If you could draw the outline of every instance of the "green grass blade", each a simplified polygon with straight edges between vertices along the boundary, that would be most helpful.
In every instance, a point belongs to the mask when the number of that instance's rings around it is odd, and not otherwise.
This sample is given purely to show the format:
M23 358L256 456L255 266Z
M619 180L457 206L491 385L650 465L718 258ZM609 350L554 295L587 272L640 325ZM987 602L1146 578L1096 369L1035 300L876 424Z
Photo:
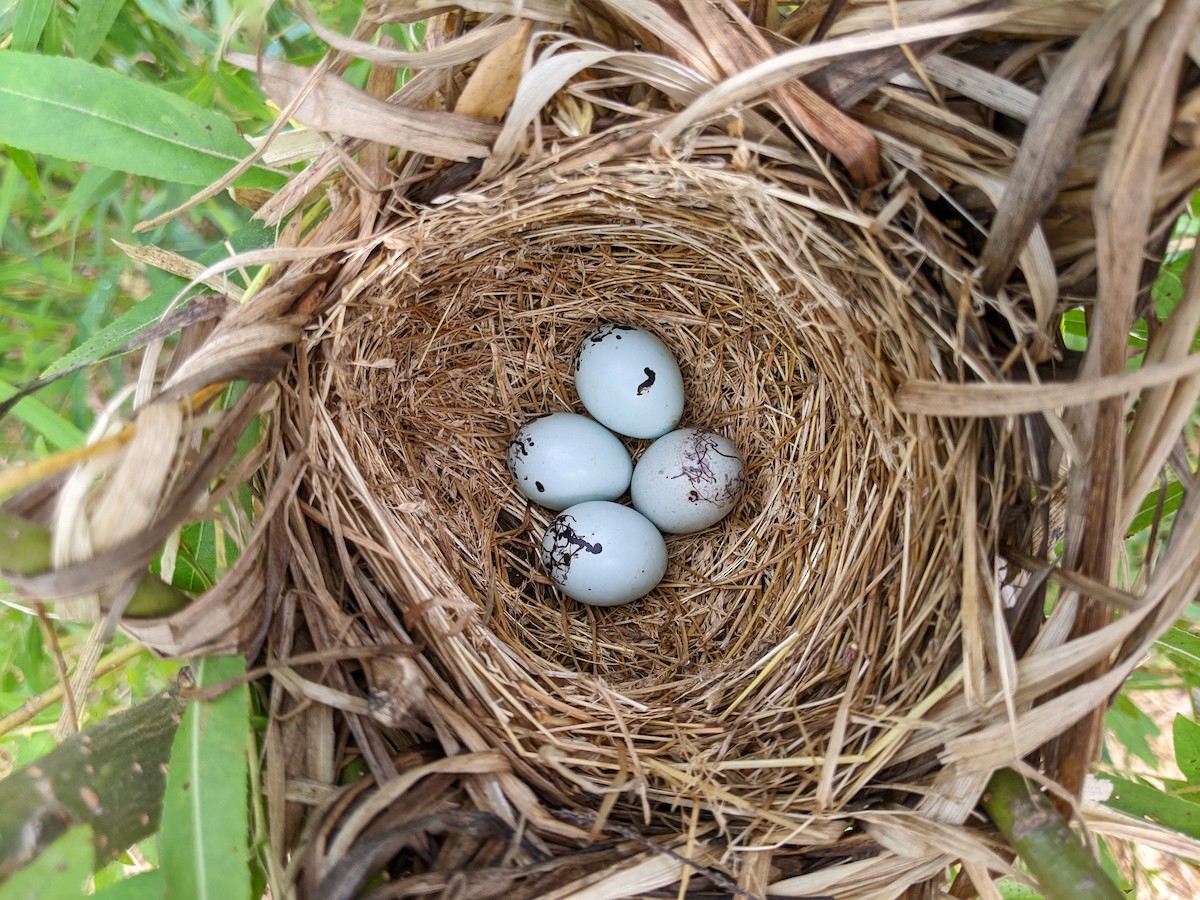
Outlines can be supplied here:
M248 781L249 692L242 684L210 702L193 702L187 709L172 746L159 839L166 895L174 900L250 900ZM200 660L197 673L200 686L210 686L245 673L243 657L217 657Z
M35 192L41 193L42 189L36 162L31 154L13 147L6 147L2 150L9 158L21 175ZM6 217L0 221L8 221Z
M0 52L0 141L36 154L44 154L188 185L206 185L216 181L252 150L229 120L167 91L80 60L13 52ZM244 174L236 183L248 187L274 187L282 183L282 176L256 168Z
M85 439L84 432L40 401L32 397L25 397L14 406L12 414L35 433L41 435L50 446L61 450L81 446ZM18 388L0 379L0 403L18 394Z
M89 62L99 50L115 22L126 0L90 0L80 4L74 27L72 50L75 58Z
M0 887L0 900L45 900L49 898L69 898L82 897L85 880L91 875L94 855L91 827L78 826L69 830L56 840L29 865L19 870Z
M135 343L137 337L157 321L187 281L173 276L139 304L51 365L42 374L42 378L49 378L89 365L124 351ZM275 231L257 222L251 222L230 236L229 243L236 253L267 246L273 241ZM199 262L209 265L230 255L223 243L200 255Z
M37 47L54 6L54 0L20 0L14 25L11 48L17 51L32 51Z
M1105 801L1105 805L1133 817L1154 822L1195 839L1200 839L1200 805L1180 796L1173 796L1158 788L1114 776L1098 776L1098 781L1111 783L1113 789L1110 797Z
M1177 765L1190 785L1200 785L1200 725L1182 715L1176 715L1173 724L1173 743Z
M140 873L96 892L93 900L162 900L165 896L165 882L161 870L157 869Z
M126 177L123 173L115 172L102 167L92 166L85 171L70 193L49 222L36 231L35 236L40 238L52 234L78 218L105 196L110 196L119 191Z

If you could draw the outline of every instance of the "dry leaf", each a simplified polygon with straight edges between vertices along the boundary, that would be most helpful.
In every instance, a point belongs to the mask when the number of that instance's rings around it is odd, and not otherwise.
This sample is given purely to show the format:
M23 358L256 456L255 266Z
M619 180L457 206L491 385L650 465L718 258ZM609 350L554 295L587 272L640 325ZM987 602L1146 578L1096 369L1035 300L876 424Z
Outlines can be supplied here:
M309 92L296 108L294 118L313 129L387 144L406 151L461 161L487 155L490 144L498 132L497 127L457 114L402 107L371 97L329 72L318 76L308 70L272 59L234 53L227 56L231 63L260 74L262 87L280 107L288 107L301 92Z
M487 121L498 121L503 118L515 95L519 85L532 23L526 21L506 39L483 57L459 97L454 109L455 113Z

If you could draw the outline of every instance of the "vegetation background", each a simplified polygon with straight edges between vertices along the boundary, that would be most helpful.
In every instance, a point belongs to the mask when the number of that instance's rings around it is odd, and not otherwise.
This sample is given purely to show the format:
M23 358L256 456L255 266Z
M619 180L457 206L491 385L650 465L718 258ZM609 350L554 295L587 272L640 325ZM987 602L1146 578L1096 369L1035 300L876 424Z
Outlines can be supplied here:
M0 456L8 467L81 445L104 412L104 403L131 380L130 362L119 350L131 332L180 282L126 255L119 244L155 245L194 259L239 233L245 238L251 213L223 193L139 234L134 227L184 203L207 178L185 182L170 178L170 161L149 144L110 148L83 137L53 145L22 129L11 111L21 106L12 65L36 57L77 59L218 114L247 135L263 135L276 120L249 73L222 62L225 50L268 53L303 65L315 62L327 49L289 6L262 0L0 0L0 389L0 401L66 362L90 363L22 400L0 424ZM1098 766L1097 834L1122 832L1104 825L1106 813L1158 824L1200 842L1200 727L1195 724L1200 697L1200 604L1193 604L1113 702L1103 759ZM0 778L51 750L63 705L54 698L62 673L77 661L92 626L39 614L0 588ZM159 857L195 856L185 879L213 877L205 894L221 883L214 868L230 868L226 856L205 876L206 854L197 847L204 831L181 823L197 809L173 809L168 798L160 837L149 839L92 878L89 888L109 897L162 896ZM175 679L182 663L160 660L118 636L107 651L75 724L84 727L161 690ZM1189 843L1164 840L1131 846L1118 839L1100 841L1106 867L1119 884L1146 898L1200 895L1200 879L1187 859ZM233 793L202 805L211 827L246 831L245 871L231 882L223 900L261 895L266 873L253 849L259 830L254 792L235 784ZM1178 476L1166 471L1128 536L1123 578L1135 590L1143 561L1169 528L1183 489ZM173 582L186 590L204 590L229 562L219 530L206 524L182 532ZM1200 200L1194 197L1191 212L1181 219L1155 293L1160 318L1173 309L1200 230ZM243 709L230 718L226 753L245 762L254 737L255 710L235 694ZM328 0L315 5L322 23L344 34L352 30L363 0ZM74 863L64 884L78 886L89 871L90 843L67 834L54 860ZM1087 344L1085 311L1073 310L1063 319L1064 340L1074 350ZM1137 367L1152 322L1141 322L1130 336L1130 367ZM140 96L131 89L113 101L136 121ZM1200 454L1199 416L1190 424L1188 449L1193 469ZM54 88L29 77L19 84L37 101ZM1010 898L1038 896L1016 880L999 885ZM24 895L16 879L0 886L0 899ZM345 76L359 85L366 78L366 66L354 63ZM53 873L38 871L31 882L44 892ZM398 26L394 36L403 45L413 34Z

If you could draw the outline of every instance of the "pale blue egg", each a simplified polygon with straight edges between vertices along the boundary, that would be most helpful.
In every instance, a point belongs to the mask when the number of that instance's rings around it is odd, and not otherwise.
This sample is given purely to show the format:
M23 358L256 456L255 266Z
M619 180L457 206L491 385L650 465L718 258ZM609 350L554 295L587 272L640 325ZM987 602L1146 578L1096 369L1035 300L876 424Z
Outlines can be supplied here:
M581 602L598 606L613 606L627 603L645 596L663 579L667 565L667 550L663 537L654 525L634 509L613 502L593 501L572 506L560 513L550 524L541 543L541 558L547 574L566 595Z
M533 420L517 431L510 440L507 457L508 466L521 493L534 502L553 510L559 510L589 500L615 500L628 489L632 471L630 454L614 434L593 420L574 413L558 412Z
M701 429L683 428L661 437L647 448L637 463L631 483L631 499L634 507L664 532L679 534L695 532L714 525L733 510L742 492L744 481L744 461L735 446L721 435Z
M679 367L671 352L660 339L645 329L627 325L606 324L585 335L576 355L575 382L577 392L588 413L602 424L620 434L636 438L655 438L671 430L681 419L685 402L682 378Z

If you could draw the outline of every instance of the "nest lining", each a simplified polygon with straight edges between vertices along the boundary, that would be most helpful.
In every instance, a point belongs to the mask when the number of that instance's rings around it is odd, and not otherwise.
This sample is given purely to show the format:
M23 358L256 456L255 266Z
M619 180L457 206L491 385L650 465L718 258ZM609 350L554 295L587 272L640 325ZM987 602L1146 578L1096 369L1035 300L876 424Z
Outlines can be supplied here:
M325 402L358 470L390 520L394 539L440 574L411 595L430 599L404 611L439 681L454 683L492 744L518 756L529 778L578 803L630 766L640 784L617 804L633 814L650 798L678 802L685 794L743 818L836 809L856 795L871 740L939 682L957 652L957 624L945 602L961 580L955 459L978 432L916 433L885 402L898 379L925 375L922 348L932 339L915 300L882 272L869 277L839 222L811 212L813 198L757 174L737 172L727 157L685 164L626 159L573 179L514 178L396 222L370 288L338 311L324 348L332 386ZM530 504L516 492L504 463L509 437L527 419L562 409L581 410L573 389L571 359L584 332L606 320L643 325L664 339L682 365L687 401L683 424L714 428L732 439L748 460L745 497L730 517L708 532L669 538L670 566L663 583L642 601L608 610L579 605L556 594L541 569L535 550L552 513ZM403 582L404 563L376 553L367 564L382 585ZM556 755L558 779L544 767L547 752Z

